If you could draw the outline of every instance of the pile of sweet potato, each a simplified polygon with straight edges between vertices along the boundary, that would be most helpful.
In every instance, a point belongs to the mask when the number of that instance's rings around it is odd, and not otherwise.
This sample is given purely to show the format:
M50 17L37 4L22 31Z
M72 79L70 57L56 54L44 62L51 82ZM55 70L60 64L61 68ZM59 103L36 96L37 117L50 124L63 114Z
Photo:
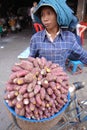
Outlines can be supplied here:
M52 61L47 61L44 57L40 58L37 58L29 57L28 60L22 60L18 63L15 64L12 68L12 72L9 77L9 79L6 84L4 99L8 104L10 107L14 108L15 111L18 115L23 116L30 119L35 119L39 120L45 118L47 118L53 115L59 111L64 105L67 101L67 97L69 86L68 77L67 75L59 65L51 62Z

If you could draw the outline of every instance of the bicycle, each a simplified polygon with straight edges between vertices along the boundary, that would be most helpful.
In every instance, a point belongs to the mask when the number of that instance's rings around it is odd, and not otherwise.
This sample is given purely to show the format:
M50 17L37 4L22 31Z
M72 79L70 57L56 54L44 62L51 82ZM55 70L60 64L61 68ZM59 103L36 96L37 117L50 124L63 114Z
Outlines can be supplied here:
M87 125L86 127L84 123L87 121L87 99L82 101L79 101L77 97L77 93L76 93L79 89L84 88L84 82L75 82L74 84L73 82L72 88L71 86L69 90L71 94L71 98L70 99L68 108L66 109L62 118L57 124L57 126L58 130L64 130L62 129L69 130L87 130Z

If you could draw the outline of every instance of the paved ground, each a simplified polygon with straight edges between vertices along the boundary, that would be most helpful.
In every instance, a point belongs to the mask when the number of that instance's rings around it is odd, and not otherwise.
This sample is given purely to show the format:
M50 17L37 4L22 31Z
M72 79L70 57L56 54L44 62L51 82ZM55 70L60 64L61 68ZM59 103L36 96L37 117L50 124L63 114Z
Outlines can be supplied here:
M24 30L20 33L14 34L10 34L7 36L1 39L0 40L0 130L19 130L13 123L10 127L11 122L12 123L14 122L11 120L10 119L7 112L6 108L3 102L3 98L5 86L6 81L7 81L10 74L12 65L16 62L18 61L17 57L27 46L28 48L30 38L31 36L31 30L27 29L29 30ZM84 67L83 72L83 73L76 75L72 75L71 73L67 72L70 77L70 83L72 83L76 81L85 81L87 85L87 67ZM83 100L85 98L86 100L87 94L87 86L85 88L78 92L78 97ZM85 39L85 43L84 48L86 48L87 50L87 39ZM57 130L59 129L55 127L53 130L55 129Z

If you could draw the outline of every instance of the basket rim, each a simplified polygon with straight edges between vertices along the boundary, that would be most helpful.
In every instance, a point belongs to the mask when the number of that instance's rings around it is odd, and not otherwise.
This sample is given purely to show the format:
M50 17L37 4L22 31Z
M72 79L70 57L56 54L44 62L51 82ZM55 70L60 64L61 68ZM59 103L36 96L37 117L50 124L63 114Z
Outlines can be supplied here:
M26 118L23 116L21 116L17 115L12 107L9 107L5 100L4 99L4 103L8 110L16 117L22 119L22 120L31 122L35 123L36 121L36 123L39 122L43 122L51 120L55 118L64 112L68 106L70 101L70 93L69 91L67 96L68 100L66 104L56 113L50 117L48 118L44 118L39 120L35 119L32 119Z

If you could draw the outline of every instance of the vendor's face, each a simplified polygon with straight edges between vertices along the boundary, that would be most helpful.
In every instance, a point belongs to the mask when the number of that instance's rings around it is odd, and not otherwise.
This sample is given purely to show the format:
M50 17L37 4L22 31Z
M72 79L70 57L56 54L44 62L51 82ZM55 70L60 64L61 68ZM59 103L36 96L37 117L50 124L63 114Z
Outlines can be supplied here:
M58 26L57 21L57 16L55 12L52 8L48 6L49 7L42 7L41 12L41 20L43 24L47 30L52 29Z

